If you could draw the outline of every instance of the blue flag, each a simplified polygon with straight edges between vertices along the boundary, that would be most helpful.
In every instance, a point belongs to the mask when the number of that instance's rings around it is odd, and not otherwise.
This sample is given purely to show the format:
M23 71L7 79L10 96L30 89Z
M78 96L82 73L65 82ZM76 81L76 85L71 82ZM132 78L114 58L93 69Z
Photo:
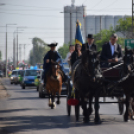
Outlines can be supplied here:
M83 38L82 35L81 30L80 26L81 28L81 23L77 21L76 26L76 31L75 40L75 44L78 44L82 46L83 42Z

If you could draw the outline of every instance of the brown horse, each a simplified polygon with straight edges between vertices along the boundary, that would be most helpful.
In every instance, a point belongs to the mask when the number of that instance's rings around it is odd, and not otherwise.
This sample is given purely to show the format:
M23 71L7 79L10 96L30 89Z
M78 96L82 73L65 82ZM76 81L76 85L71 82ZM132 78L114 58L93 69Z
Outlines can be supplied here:
M46 78L47 80L46 85L46 89L49 95L49 103L48 105L52 108L50 109L56 108L55 100L55 96L57 92L58 93L57 98L57 104L60 104L60 97L62 89L62 72L60 71L60 67L59 63L53 62L51 66L51 68L47 74Z

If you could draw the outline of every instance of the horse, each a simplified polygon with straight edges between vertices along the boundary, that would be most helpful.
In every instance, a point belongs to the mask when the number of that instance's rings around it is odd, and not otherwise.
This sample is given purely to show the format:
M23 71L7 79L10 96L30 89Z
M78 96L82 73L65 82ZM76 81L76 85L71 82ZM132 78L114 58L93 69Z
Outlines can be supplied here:
M55 99L56 92L57 93L58 93L57 97L57 101L56 103L59 104L60 104L60 97L62 89L62 78L63 80L62 72L61 72L59 63L52 61L51 67L46 76L47 81L46 84L46 89L49 95L49 102L48 104L50 108L51 106L51 110L52 109L56 108Z
M121 82L118 86L120 86L124 91L126 97L125 100L126 110L124 116L124 121L126 122L130 120L131 119L133 119L134 121L134 89L133 85L134 79L133 73L134 75L133 71L134 73L134 51L133 49L129 49L125 48L125 55L123 59L124 63L123 68L123 74L124 76L129 75L129 76L126 80Z
M73 67L72 65L72 78L73 84L75 88L80 100L81 100L81 104L83 111L84 118L83 119L84 122L88 122L89 120L89 116L92 112L92 100L94 95L95 97L95 123L96 123L100 122L100 118L98 113L99 105L98 101L99 97L99 93L101 89L103 83L101 82L102 77L101 72L99 58L100 52L90 51L92 50L87 50L83 52L81 62L77 64L74 63ZM87 103L86 99L90 100L89 101L89 108L87 108Z

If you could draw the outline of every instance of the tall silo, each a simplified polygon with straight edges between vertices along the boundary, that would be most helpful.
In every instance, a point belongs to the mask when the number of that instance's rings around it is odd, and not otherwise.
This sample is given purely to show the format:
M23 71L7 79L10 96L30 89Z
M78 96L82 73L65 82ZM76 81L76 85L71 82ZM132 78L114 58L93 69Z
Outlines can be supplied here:
M114 28L114 16L108 15L106 17L105 15L106 28L106 29L110 29L108 28L112 27Z
M64 43L67 44L70 42L70 13L71 9L70 6L65 6L64 9Z
M86 29L87 35L90 34L95 34L95 16L94 15L90 15L86 17Z
M76 19L77 21L76 16L76 6L72 5L71 8L71 37L70 35L71 39L71 45L72 43L75 39L76 27Z
M101 25L100 21L101 17L99 16L95 16L95 34L99 33L101 28L100 25Z

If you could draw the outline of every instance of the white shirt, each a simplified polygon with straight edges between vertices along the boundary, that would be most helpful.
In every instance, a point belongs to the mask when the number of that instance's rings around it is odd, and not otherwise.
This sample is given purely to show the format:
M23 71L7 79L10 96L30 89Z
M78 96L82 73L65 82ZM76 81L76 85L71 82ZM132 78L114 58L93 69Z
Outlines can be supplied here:
M89 45L88 43L89 48L93 45L91 44Z
M68 60L71 55L71 54L72 53L68 52L64 61L64 62L68 62Z
M111 50L111 54L113 55L115 50L115 44L113 45L112 46L111 42L109 42Z

